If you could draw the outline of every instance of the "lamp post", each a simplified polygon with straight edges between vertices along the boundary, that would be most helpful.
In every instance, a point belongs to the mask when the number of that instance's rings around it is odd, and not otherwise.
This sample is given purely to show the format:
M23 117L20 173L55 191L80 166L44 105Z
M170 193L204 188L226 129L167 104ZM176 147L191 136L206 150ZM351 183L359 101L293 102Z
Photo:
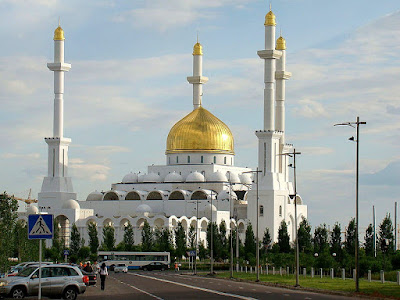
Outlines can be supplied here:
M196 236L195 253L194 271L194 275L197 275L197 254L198 244L198 211L199 213L198 204L199 199L196 199L196 231ZM189 203L193 203L195 202L191 202Z
M233 278L233 261L234 257L233 250L233 235L232 224L232 220L231 213L233 216L232 197L231 198L232 191L231 174L229 170L229 197L230 215L230 257L230 278Z
M295 257L296 269L295 274L296 278L296 282L295 287L301 286L299 284L299 247L298 240L297 209L297 187L296 178L297 180L296 171L296 155L300 155L302 153L300 152L296 152L294 148L292 153L284 153L280 155L285 155L291 157L293 157L293 165L289 163L289 167L292 167L294 172L293 185L294 183L294 195L290 195L288 196L294 199L295 215L295 237L296 253Z
M210 274L212 275L214 274L213 269L213 233L214 229L213 222L213 192L211 189L211 198L210 203L211 203L210 208L211 210L210 223L211 227L210 225L211 232L210 233L211 238L210 245Z
M262 172L262 171L258 169L258 166L257 169L255 171L251 171L243 172L244 173L256 173L256 271L257 276L256 280L258 283L259 279L259 233L259 198L258 177L258 173Z
M353 137L353 136L348 139L356 142L356 194L355 192L356 200L356 211L355 226L356 231L355 252L356 277L356 292L359 292L359 259L358 255L359 242L359 232L358 227L359 223L358 218L359 220L358 214L359 216L358 205L358 196L359 174L359 125L363 125L367 123L363 121L360 121L358 115L356 121L357 122L348 122L335 124L334 126L349 126L355 128L356 128L356 138Z

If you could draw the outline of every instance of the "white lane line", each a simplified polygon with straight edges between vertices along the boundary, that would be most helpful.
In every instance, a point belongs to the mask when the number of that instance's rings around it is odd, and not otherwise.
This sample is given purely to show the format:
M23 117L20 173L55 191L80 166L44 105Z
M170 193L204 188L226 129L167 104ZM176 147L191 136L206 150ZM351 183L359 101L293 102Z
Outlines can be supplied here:
M152 297L159 300L164 300L164 299L159 297L155 295L145 291L141 289L131 285L123 282L121 281L119 282L123 283L132 288L139 291ZM120 280L115 279L116 278L110 277L118 281Z
M186 284L158 278L153 277L140 274L134 274L132 273L131 275L142 277L159 281L173 284L193 289L212 293L220 295L225 296L246 300L257 300L256 298L248 297L243 296L234 294L217 291L199 287L193 286Z
M287 294L281 294L284 296L289 297L291 295Z

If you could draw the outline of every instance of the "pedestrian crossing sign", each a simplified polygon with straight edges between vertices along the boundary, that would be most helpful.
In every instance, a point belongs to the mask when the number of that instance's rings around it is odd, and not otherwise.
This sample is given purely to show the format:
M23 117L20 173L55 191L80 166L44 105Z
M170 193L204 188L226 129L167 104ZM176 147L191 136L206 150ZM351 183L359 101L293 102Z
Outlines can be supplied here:
M51 214L32 214L34 215L29 215L28 220L28 239L52 239L53 237L53 215Z

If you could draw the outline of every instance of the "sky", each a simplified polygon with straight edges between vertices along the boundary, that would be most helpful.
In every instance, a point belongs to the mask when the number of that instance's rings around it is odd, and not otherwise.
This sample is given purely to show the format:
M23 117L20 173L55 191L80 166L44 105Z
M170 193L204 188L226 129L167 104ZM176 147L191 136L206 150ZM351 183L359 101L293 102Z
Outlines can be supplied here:
M79 200L83 200L94 190L109 190L112 183L119 182L129 172L146 172L149 164L165 164L166 138L171 127L192 110L192 87L185 79L192 74L192 51L198 32L203 48L203 74L210 80L203 88L203 105L231 128L235 138L236 166L257 167L257 139L254 132L262 128L263 90L263 62L256 54L264 45L264 18L270 2L247 0L151 0L120 1L106 0L89 1L31 0L0 0L0 180L2 189L19 197L27 197L30 188L36 199L47 170L47 145L43 139L52 135L53 113L53 74L45 65L53 60L53 34L60 18L65 34L65 61L73 65L65 77L64 112L64 136L73 139L69 151L70 175ZM400 3L396 0L355 0L351 1L275 0L271 2L277 23L277 37L281 31L287 43L287 68L293 75L286 83L286 138L301 154L297 159L297 189L308 209L309 222L314 226L324 223L331 228L336 221L344 228L355 214L355 162L356 144L347 139L357 133L350 127L333 127L337 123L355 121L357 116L368 124L361 126L359 139L360 151L360 235L372 220L372 205L376 207L378 224L388 212L393 218L395 201L400 201L400 81Z

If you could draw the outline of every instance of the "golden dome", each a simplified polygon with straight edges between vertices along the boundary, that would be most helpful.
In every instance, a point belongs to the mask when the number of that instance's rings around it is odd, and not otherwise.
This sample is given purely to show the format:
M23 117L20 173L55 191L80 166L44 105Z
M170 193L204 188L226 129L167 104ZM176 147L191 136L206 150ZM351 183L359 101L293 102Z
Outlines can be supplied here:
M55 29L54 36L54 38L52 39L57 40L65 40L64 33L63 29L59 26Z
M194 45L193 51L193 55L203 55L202 49L202 45L198 42Z
M265 22L264 25L269 26L276 26L276 19L274 14L271 10L266 14L265 18Z
M229 127L207 110L202 107L198 107L174 125L170 131L167 138L167 145L166 154L176 153L193 152L220 153L227 154L234 154L234 139Z
M286 43L285 39L281 36L277 39L276 46L276 50L286 50Z

